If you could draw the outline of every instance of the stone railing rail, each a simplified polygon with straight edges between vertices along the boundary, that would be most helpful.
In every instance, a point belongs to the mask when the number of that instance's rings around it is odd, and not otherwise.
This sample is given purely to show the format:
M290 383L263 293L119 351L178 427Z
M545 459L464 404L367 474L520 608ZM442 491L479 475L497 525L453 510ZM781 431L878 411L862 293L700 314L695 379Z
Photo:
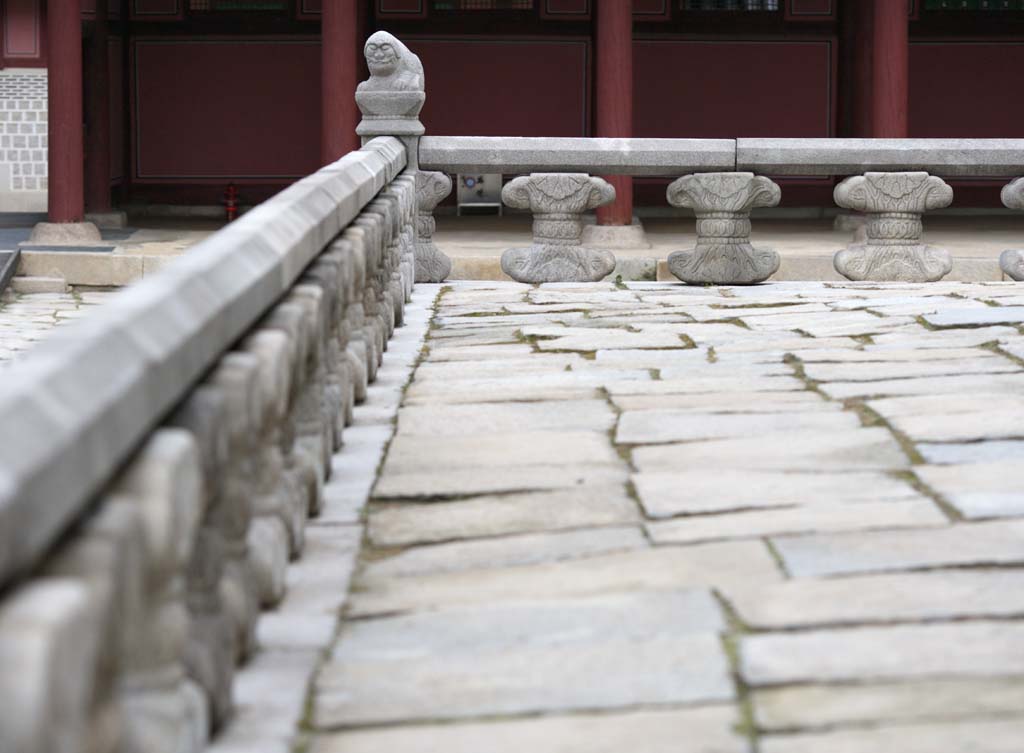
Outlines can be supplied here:
M612 186L580 182L580 174L676 177L665 195L670 206L692 209L697 218L697 247L669 255L668 270L688 283L751 284L769 279L779 268L781 259L773 249L756 249L750 244L751 210L778 205L782 192L766 176L845 177L834 193L837 206L866 214L864 235L834 256L835 271L852 280L936 281L953 271L953 259L946 250L922 243L922 214L951 205L955 196L943 178L1017 178L1024 173L1024 139L804 139L762 138L712 139L447 137L426 135L419 141L418 160L422 169L452 173L493 173L530 175L514 189L510 183L502 190L505 205L529 209L535 217L533 245L508 251L502 256L502 269L514 279L525 282L598 280L616 267L615 255L586 247L580 213L615 200ZM1024 277L1024 251L1008 249L999 260L1003 272L1016 280ZM1006 185L1002 199L1008 208L1022 208L1020 181Z
M590 174L676 177L694 172L747 171L766 175L843 176L873 171L893 172L922 171L943 177L1014 177L1024 174L1024 139L868 139L822 138L818 139L754 138L727 139L520 137L425 136L420 140L419 163L422 169L454 173L493 172L517 174L536 172L586 172Z
M0 698L0 750L9 753L67 751L195 752L230 715L234 666L255 651L254 627L259 612L284 596L286 563L302 551L305 519L320 508L323 486L353 404L361 399L412 290L416 210L414 173L406 170L408 150L400 140L385 135L305 178L196 246L162 272L120 292L87 318L60 330L3 374L0 392Z

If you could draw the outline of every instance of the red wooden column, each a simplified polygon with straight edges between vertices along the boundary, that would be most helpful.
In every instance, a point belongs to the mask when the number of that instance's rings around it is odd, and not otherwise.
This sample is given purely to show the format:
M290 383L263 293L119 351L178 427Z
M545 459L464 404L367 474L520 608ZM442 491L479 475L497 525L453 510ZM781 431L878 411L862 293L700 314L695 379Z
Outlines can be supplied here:
M358 83L362 40L360 32L358 0L325 0L323 4L321 41L322 49L322 119L321 160L326 165L361 145L355 131L361 116L354 99L355 90Z
M93 33L88 50L87 67L88 79L86 89L88 101L86 129L87 143L85 168L86 204L90 212L105 213L111 211L110 178L110 91L108 32L108 0L97 0Z
M596 137L632 137L633 89L632 22L632 3L625 0L596 0ZM615 203L597 209L598 225L631 225L633 212L633 182L631 176L608 176L604 178L615 187L617 197Z
M83 165L82 76L81 0L49 0L47 7L48 73L48 215L51 222L82 222L84 214Z
M906 138L908 130L909 35L907 4L899 0L871 0L872 26L871 74L872 92L871 136L878 138Z

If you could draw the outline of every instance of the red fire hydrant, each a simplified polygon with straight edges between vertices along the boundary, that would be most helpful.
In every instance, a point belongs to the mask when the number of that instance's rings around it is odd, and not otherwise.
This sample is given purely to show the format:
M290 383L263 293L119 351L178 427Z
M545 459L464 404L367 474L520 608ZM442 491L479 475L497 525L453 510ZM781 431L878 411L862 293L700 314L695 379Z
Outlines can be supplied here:
M238 192L234 183L229 183L224 193L224 198L223 202L225 206L226 218L228 222L232 221L238 217Z

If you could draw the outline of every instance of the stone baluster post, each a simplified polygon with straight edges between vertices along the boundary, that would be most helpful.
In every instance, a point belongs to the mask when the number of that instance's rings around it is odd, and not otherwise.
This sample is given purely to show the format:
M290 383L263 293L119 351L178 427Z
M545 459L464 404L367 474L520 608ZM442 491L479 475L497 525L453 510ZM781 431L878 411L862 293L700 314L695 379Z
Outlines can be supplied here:
M350 228L343 232L344 239L336 242L332 248L339 253L350 271L348 291L348 305L346 309L343 337L345 341L345 353L352 373L353 399L355 403L362 403L366 398L368 384L371 378L371 369L375 375L376 363L374 352L374 334L367 320L363 289L366 277L366 261L362 246L361 238L356 238L354 229Z
M120 730L114 730L113 747L100 747L101 740L94 737L93 723L98 699L95 685L98 657L108 636L100 625L107 605L91 586L88 577L51 575L51 577L33 579L5 595L0 607L0 693L4 700L0 707L0 750L32 753L81 749L83 737L104 753L119 749ZM111 721L119 725L116 715Z
M921 244L922 226L921 215L927 211L949 206L953 198L953 191L942 179L924 172L871 172L848 178L835 188L834 197L838 206L867 213L865 241L852 244L835 255L834 264L837 271L849 280L870 281L930 282L939 280L952 270L952 259L947 250Z
M286 418L291 387L291 350L288 338L284 332L267 328L259 330L243 342L243 350L255 356L259 361L258 382L259 422L256 437L258 445L253 472L252 519L248 531L248 556L260 603L269 607L278 603L285 592L285 573L291 549L292 489L286 471L281 439L282 426Z
M316 466L318 459L308 457L297 444L300 399L306 382L309 347L309 332L311 327L301 306L286 301L274 307L262 322L262 327L270 331L281 331L287 338L287 366L290 372L284 410L277 423L275 435L283 465L283 475L278 480L278 487L285 506L280 512L284 514L289 533L289 553L292 558L298 557L304 545L305 526L310 510L316 506L316 496L321 493L322 483Z
M121 694L125 724L123 751L134 753L197 753L206 742L210 725L205 697L200 689L186 676L184 660L191 623L185 599L186 566L192 555L200 513L202 478L197 447L190 433L179 429L160 429L154 434L110 489L110 496L134 505L139 512L143 562L136 598L124 608L127 632L122 663Z
M747 172L729 173L701 173L684 176L673 182L667 189L667 199L672 206L692 208L696 216L697 243L695 248L672 253L668 258L668 269L679 279L692 284L752 284L764 281L777 271L780 263L779 253L771 249L753 247L750 242L750 212L755 207L769 207L777 205L781 197L780 188L768 178Z
M581 245L583 226L581 213L612 202L615 197L614 188L602 179L582 173L535 173L528 176L521 176L506 184L502 191L502 201L510 207L530 210L533 214L533 241L530 247L509 249L501 256L501 265L504 272L517 281L530 283L599 281L615 269L615 257L610 251L586 248Z
M168 425L182 428L189 432L197 444L201 464L203 493L199 512L200 522L193 550L186 573L186 601L190 617L189 635L185 653L185 664L188 674L204 692L213 727L217 728L227 720L232 710L232 684L237 653L235 630L222 598L221 586L224 576L227 545L222 527L223 515L219 508L224 502L224 480L229 454L228 424L226 399L221 389L208 385L200 385L169 419Z
M322 485L330 477L330 459L333 449L334 420L341 412L340 396L330 388L328 375L333 366L329 357L329 342L334 336L334 328L331 321L334 305L333 296L324 289L319 281L312 277L312 270L308 270L287 299L304 307L307 318L311 323L306 385L302 391L298 408L298 444L314 463L318 479L317 492L311 501L310 514L318 514L322 505Z
M221 502L208 512L209 523L221 532L224 545L224 565L219 591L233 631L236 663L247 659L256 648L255 626L259 614L260 602L255 575L250 559L248 537L252 514L252 501L255 495L262 410L259 379L260 361L254 354L232 351L223 356L205 383L221 392L224 398L226 427L228 439L228 454L223 470Z
M452 181L445 173L437 172L419 171L416 178L416 192L417 208L415 258L416 271L415 278L416 282L442 282L451 273L452 261L433 243L433 234L436 228L433 212L439 202L449 195L452 189Z
M388 308L394 312L394 326L401 326L404 319L405 285L401 276L401 212L397 195L392 192L382 191L378 198L367 206L364 214L378 215L385 269L383 278Z
M402 212L402 255L404 267L403 277L407 302L411 300L414 284L416 280L416 228L418 213L417 191L416 189L418 173L407 171L394 180L388 191L394 191L399 199Z
M1018 249L1010 249L1003 252L1000 257L1000 266L1004 273L1015 281L1024 281L1024 250ZM1001 195L1002 202L1008 209L1024 210L1024 178L1018 178L1002 188Z

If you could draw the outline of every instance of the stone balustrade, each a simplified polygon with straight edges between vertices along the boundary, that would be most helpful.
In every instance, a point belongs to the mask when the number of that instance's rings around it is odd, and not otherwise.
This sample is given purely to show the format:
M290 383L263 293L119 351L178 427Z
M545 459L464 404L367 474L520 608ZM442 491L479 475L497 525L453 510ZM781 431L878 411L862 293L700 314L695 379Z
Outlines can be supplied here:
M204 242L164 272L120 293L91 319L54 336L18 368L7 371L0 403L0 530L4 538L0 553L0 695L0 749L14 753L52 751L198 752L231 714L234 669L256 651L254 632L260 609L279 603L285 591L285 568L303 551L305 521L320 508L323 486L353 403L363 398L412 286L416 196L414 176L403 172L406 149L395 139L380 138L300 182Z
M389 70L415 100L415 65L406 50L377 37L373 60L364 146L288 188L200 244L161 273L122 291L87 320L61 331L5 375L0 402L0 693L0 749L7 753L194 753L231 718L234 671L257 651L255 627L261 611L284 598L288 562L303 555L306 521L321 509L323 490L354 404L365 399L391 334L401 323L417 272L415 124L398 127L386 115L393 102ZM391 128L401 139L378 132Z
M749 284L767 279L778 269L778 259L768 250L756 251L749 243L749 210L758 204L736 209L736 196L727 185L768 179L762 176L852 176L836 194L838 206L868 213L868 240L840 251L835 258L835 269L851 280L935 281L950 273L952 262L947 252L920 244L922 212L952 204L952 193L941 177L1014 177L1024 174L1024 139L757 139L537 138L423 136L419 142L419 162L425 169L455 173L474 172L617 175L682 177L695 192L689 197L678 181L668 188L669 204L693 209L699 221L697 248L670 254L669 267L678 278L691 283ZM579 265L564 251L561 273L550 262L544 280L580 281ZM1017 280L1024 275L1024 252L1010 250L1002 257L1003 272ZM870 208L860 209L851 186L872 186ZM1007 207L1024 208L1019 188L1003 195ZM729 231L716 237L706 220L730 220ZM925 175L927 190L895 188L916 180L912 175ZM507 274L522 281L541 281L536 275L513 274L511 266L502 265ZM525 251L513 248L517 266L527 264ZM923 203L914 200L919 192Z

